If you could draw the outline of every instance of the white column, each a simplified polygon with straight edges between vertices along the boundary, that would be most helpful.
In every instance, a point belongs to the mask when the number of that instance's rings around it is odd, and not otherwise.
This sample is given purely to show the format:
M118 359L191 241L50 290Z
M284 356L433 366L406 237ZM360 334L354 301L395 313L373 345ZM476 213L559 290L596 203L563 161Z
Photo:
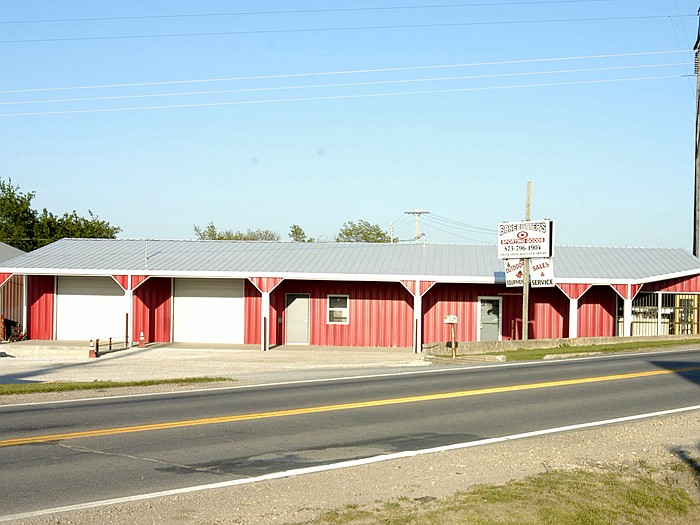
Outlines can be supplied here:
M134 346L134 336L133 332L134 320L134 291L131 285L131 276L128 276L128 280L126 294L128 303L127 308L128 319L126 336L128 340L126 345L129 349Z
M24 333L28 333L28 320L29 316L28 293L28 275L25 274L23 277L23 300L22 319L22 325Z
M632 335L632 299L624 299L623 306L623 334L626 338Z
M262 351L268 351L270 346L269 340L270 336L270 292L262 292L261 309L261 340L260 342Z
M414 297L414 319L413 323L414 325L413 329L414 335L414 353L422 353L422 297L420 293L420 281L416 281Z
M569 304L569 338L578 338L578 298L576 299L570 299Z
M669 335L667 334L662 334L662 292L657 292L657 335Z

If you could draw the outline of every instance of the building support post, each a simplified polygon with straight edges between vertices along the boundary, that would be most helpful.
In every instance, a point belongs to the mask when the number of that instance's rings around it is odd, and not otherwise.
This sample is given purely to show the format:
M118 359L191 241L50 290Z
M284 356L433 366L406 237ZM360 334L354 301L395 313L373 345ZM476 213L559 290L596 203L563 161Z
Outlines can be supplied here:
M261 309L261 350L265 351L269 350L270 345L269 341L270 339L270 292L262 292Z
M626 297L623 301L623 336L628 337L632 336L632 299L626 299Z
M656 292L657 298L657 331L656 335L668 335L668 332L664 334L662 332L662 292Z
M576 299L569 299L569 338L578 338L578 298Z
M422 353L422 297L420 291L420 281L416 281L414 295L414 323L414 353Z

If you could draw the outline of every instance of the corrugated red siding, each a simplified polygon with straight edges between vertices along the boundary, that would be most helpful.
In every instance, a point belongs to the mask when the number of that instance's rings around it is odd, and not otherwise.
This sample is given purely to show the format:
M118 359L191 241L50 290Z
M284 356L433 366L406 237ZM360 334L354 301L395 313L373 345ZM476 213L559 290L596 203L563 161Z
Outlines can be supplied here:
M579 299L578 318L578 337L611 337L615 336L615 325L617 301L617 293L609 286L593 286Z
M563 291L565 295L571 299L578 299L592 286L589 284L567 284L563 283L561 284L557 284L557 287Z
M261 319L261 293L250 281L246 280L244 291L245 295L244 310L244 344L260 344L260 339L261 329L260 325ZM272 324L271 331L271 338L275 331L276 322L275 318L271 318ZM276 344L274 341L270 344Z
M171 296L172 286L170 278L163 278L151 277L134 291L134 305L133 336L134 342L138 342L142 330L146 342L171 342Z
M653 283L648 283L644 285L644 291L656 291L682 293L696 293L700 292L700 276L693 276L691 277L681 278Z
M283 344L285 330L284 319L285 297L287 293L310 294L310 345L321 346L407 347L412 346L412 311L413 299L406 289L399 283L314 282L306 281L284 281L271 293L271 344ZM328 294L337 294L350 295L350 321L348 325L326 324ZM283 323L276 323L277 317L282 317Z
M29 339L36 340L53 340L54 336L55 276L28 276L28 288L27 292L28 306L28 319L27 334Z
M502 310L501 336L504 340L521 338L522 320L522 296L520 290L499 285L447 284L437 283L426 295L423 302L424 314L423 343L449 341L451 336L450 327L444 323L444 317L449 314L457 315L456 337L458 341L477 341L478 297L500 297ZM541 288L530 290L529 319L529 337L535 339L568 337L568 298L557 288Z

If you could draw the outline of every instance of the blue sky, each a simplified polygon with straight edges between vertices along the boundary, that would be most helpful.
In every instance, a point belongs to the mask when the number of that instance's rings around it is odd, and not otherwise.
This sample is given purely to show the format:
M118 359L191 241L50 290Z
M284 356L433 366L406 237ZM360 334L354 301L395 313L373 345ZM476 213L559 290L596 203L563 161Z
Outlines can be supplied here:
M555 219L557 244L692 248L695 105L692 47L697 34L697 3L686 0L499 1L477 0L337 0L177 1L0 0L0 177L36 194L34 205L57 213L90 211L122 229L121 238L194 238L193 226L213 223L221 230L272 229L286 241L291 224L299 224L308 235L329 241L346 221L369 220L407 240L414 236L414 210L428 211L419 224L428 242L495 243L497 222L523 219L527 181L533 181L532 217Z

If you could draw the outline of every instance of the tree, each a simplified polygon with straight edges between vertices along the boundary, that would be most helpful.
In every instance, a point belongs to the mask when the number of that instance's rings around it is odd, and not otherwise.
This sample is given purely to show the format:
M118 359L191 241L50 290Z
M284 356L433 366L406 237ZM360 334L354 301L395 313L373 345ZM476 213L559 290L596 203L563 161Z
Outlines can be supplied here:
M257 229L255 230L249 229L245 232L240 231L224 230L218 231L212 221L203 229L195 225L194 230L198 240L232 240L255 241L280 241L280 235L272 230L267 230Z
M314 238L307 237L303 229L298 225L295 224L291 226L289 236L292 241L297 242L314 242Z
M350 221L346 222L340 230L335 239L336 242L354 242L377 243L386 243L390 242L390 235L378 225L370 223L361 219L357 223Z
M58 217L44 208L41 214L31 208L31 203L36 194L32 192L25 193L21 192L19 186L14 186L11 180L5 181L0 178L0 240L19 249L30 251L65 237L84 238L115 238L122 228L112 226L106 221L100 220L92 211L88 210L89 218L80 217L75 210L71 213L65 213Z

